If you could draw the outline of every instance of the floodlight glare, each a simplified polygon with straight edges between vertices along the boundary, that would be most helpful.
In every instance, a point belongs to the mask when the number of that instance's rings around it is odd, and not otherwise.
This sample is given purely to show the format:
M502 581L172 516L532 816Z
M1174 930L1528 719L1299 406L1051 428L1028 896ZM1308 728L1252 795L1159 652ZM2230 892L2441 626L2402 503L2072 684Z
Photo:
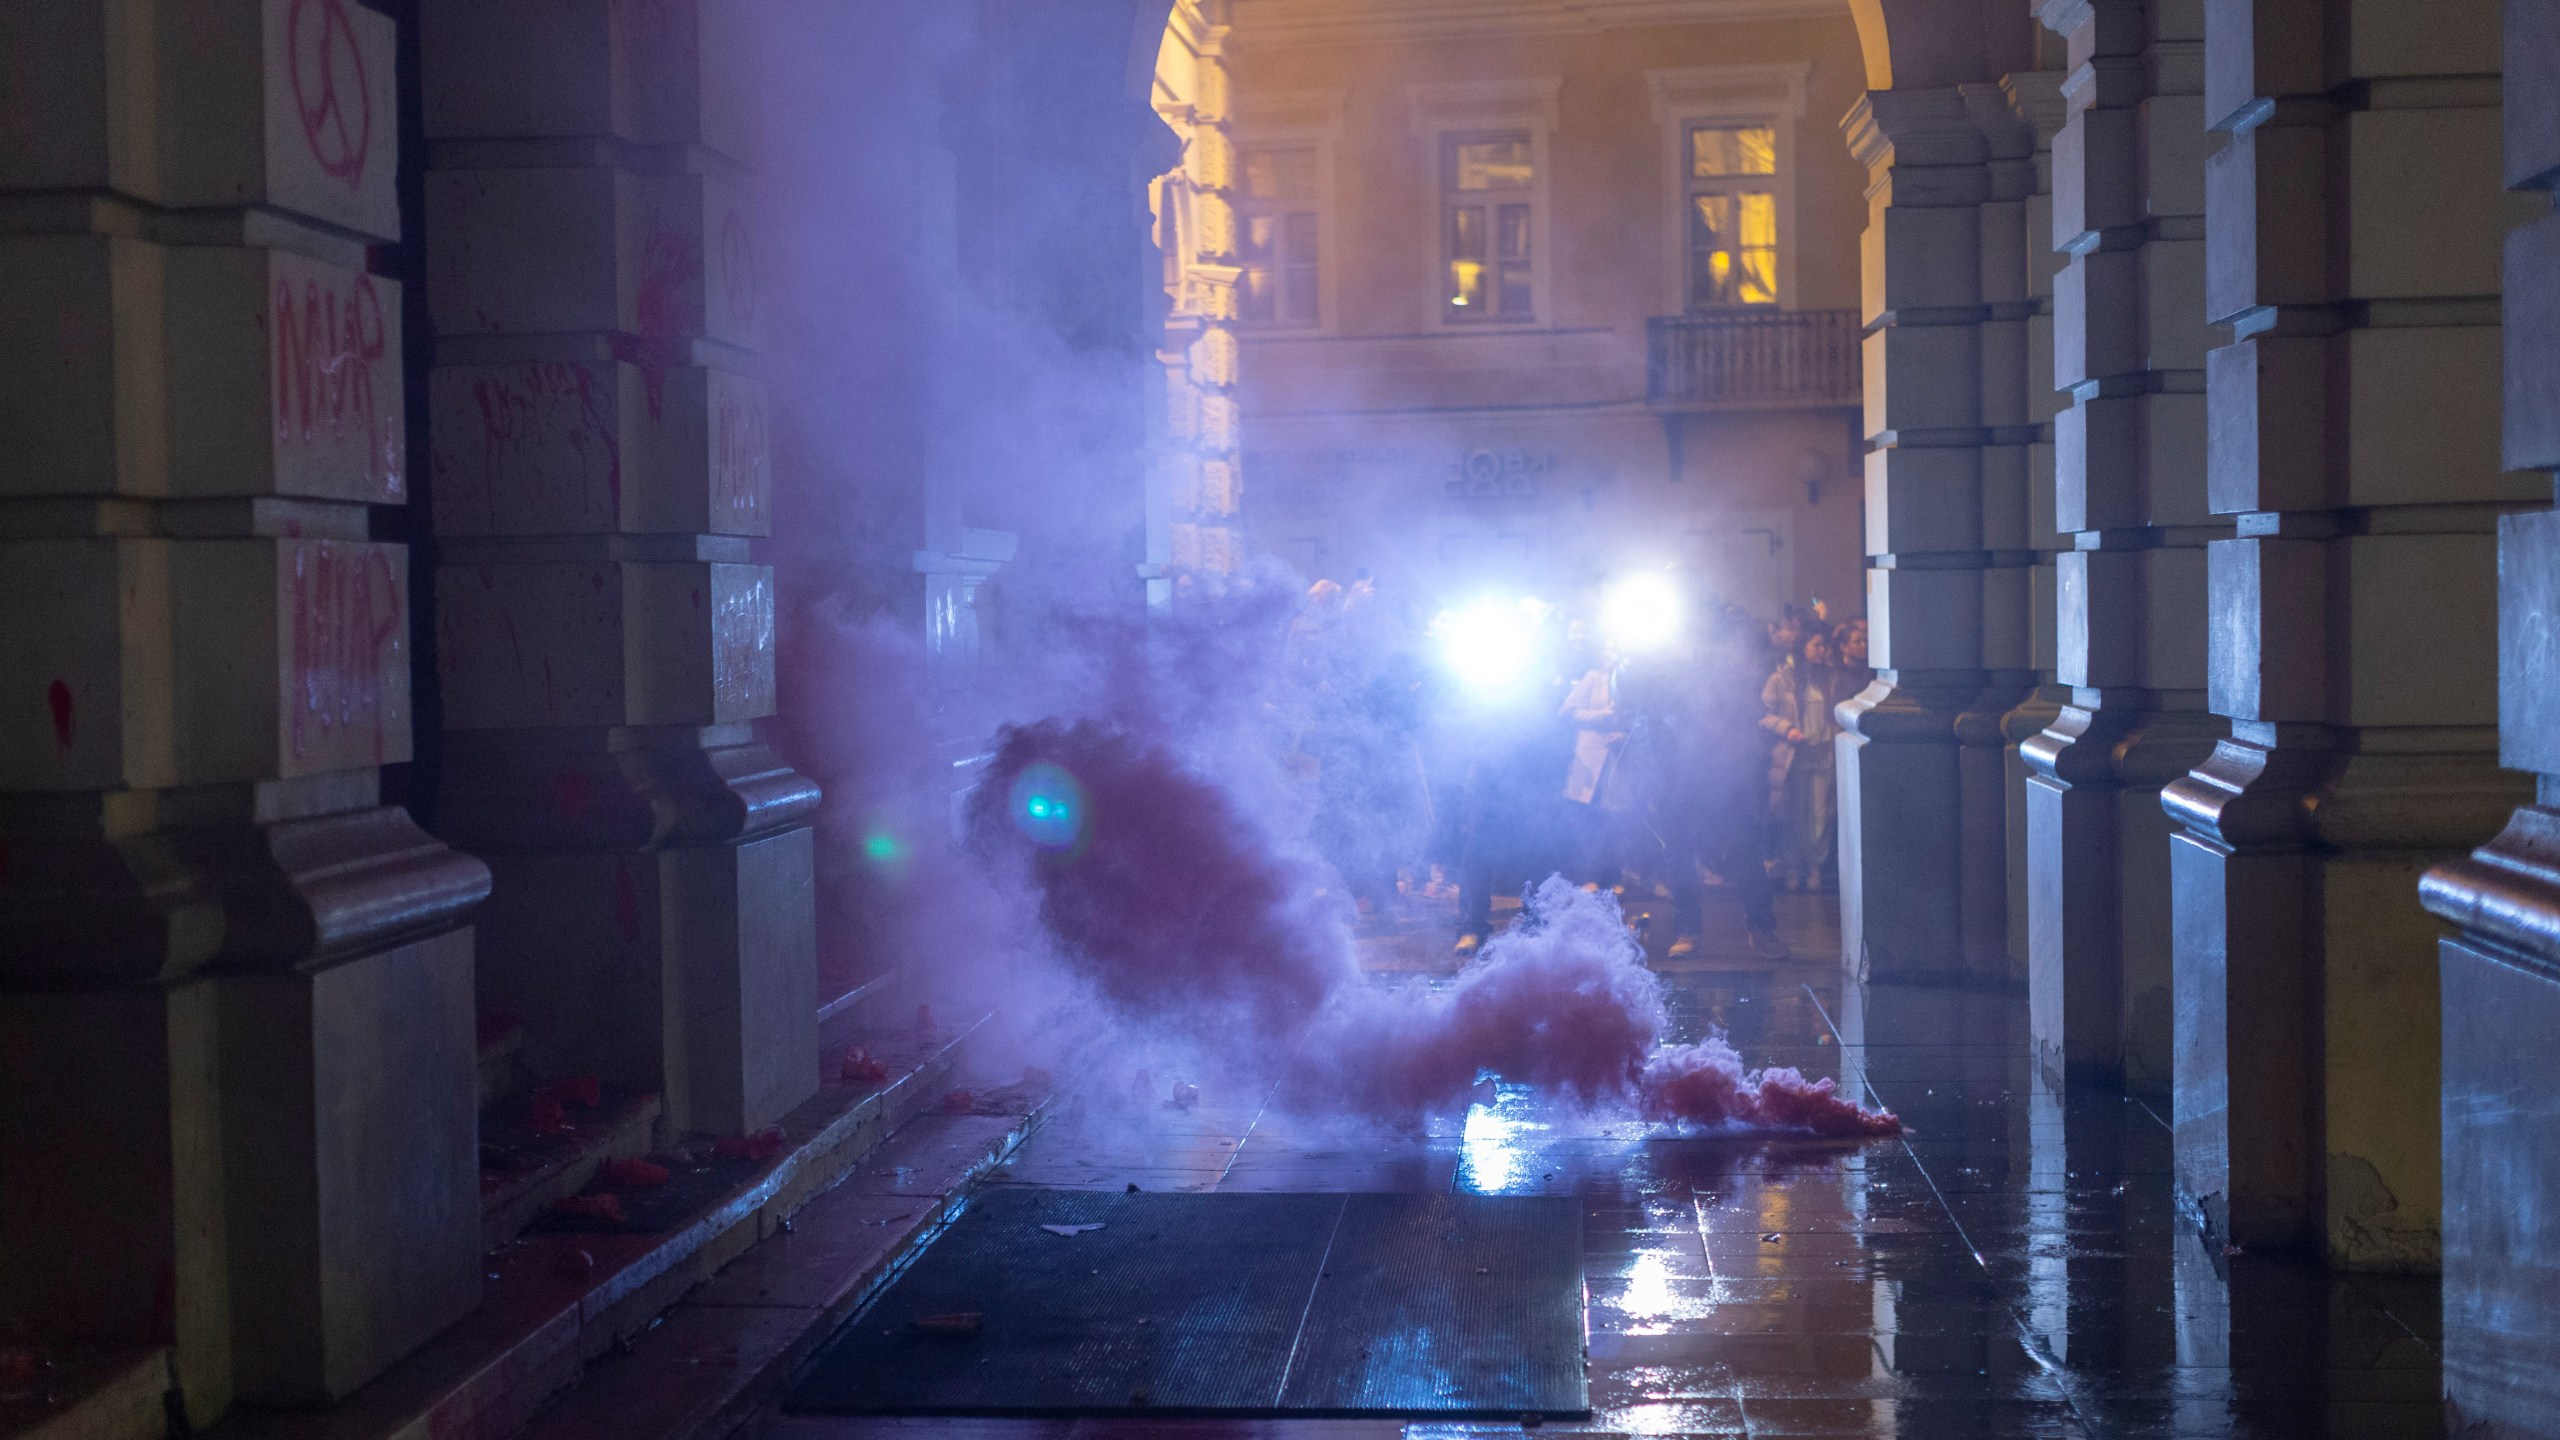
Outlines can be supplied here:
M1433 627L1440 639L1443 662L1463 687L1480 699L1499 699L1517 692L1532 678L1539 647L1540 625L1547 607L1533 599L1509 600L1487 599L1438 616Z
M1628 654L1660 650L1677 642L1686 626L1686 607L1679 589L1667 575L1649 572L1631 576L1619 582L1605 598L1602 615L1603 631L1610 643Z

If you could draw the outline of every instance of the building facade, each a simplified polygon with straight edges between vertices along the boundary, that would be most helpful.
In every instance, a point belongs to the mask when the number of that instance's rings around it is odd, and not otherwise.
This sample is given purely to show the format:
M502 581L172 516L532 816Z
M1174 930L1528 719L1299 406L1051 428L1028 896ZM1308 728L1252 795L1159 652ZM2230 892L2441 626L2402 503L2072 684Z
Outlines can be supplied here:
M1760 615L1820 598L1836 617L1859 612L1855 224L1860 176L1828 123L1856 97L1858 56L1848 15L1831 5L1649 5L1623 15L1558 3L1451 6L1235 0L1227 34L1247 540L1310 579L1370 576L1424 598L1488 589L1568 589L1618 571L1678 560Z
M825 823L866 696L960 697L981 644L1037 648L1017 579L1135 616L1171 589L1178 534L1428 591L1502 577L1551 540L1576 568L1685 557L1737 597L1864 605L1880 671L1840 740L1846 963L1875 979L2025 979L2046 1066L2166 1094L2190 1225L2206 1242L2442 1276L2446 1394L2457 1429L2560 1434L2560 1083L2539 1051L2560 1023L2560 750L2549 473L2560 469L2560 15L2547 0L1850 0L1836 13L1786 0L1205 0L1176 24L1196 77L1161 90L1170 0L755 6L727 0L62 1L0 13L0 1316L136 1376L80 1433L155 1435L245 1406L411 1405L419 1424L505 1428L579 1352L518 1375L454 1359L486 1333L480 1099L490 1059L647 1090L670 1131L760 1127L811 1092L823 1027L915 992L870 984L920 947L829 909L859 828ZM1195 218L1168 270L1165 176L1180 168ZM1855 334L1859 404L1848 420L1832 327ZM2226 1334L2248 1297L2200 1290Z

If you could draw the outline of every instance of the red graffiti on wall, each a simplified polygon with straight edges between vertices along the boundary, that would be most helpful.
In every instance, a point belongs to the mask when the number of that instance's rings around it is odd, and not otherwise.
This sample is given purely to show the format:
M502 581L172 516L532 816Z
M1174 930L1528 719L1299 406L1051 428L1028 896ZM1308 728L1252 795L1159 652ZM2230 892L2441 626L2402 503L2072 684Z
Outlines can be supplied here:
M287 19L290 53L290 86L305 140L324 174L344 180L351 189L358 189L369 154L371 109L369 80L354 23L342 0L293 0Z
M75 737L74 697L66 682L57 677L48 686L47 699L54 736L60 749L67 751L71 748Z
M621 462L618 432L598 395L596 376L590 365L573 362L537 362L511 371L493 371L474 381L471 393L482 422L484 499L492 532L501 530L498 506L501 492L546 491L560 478L545 462L549 446L565 443L577 456L573 481L582 491L600 469L616 518L621 505ZM588 496L583 492L573 499L584 510Z
M694 245L665 225L653 222L643 245L636 309L638 337L617 337L614 347L616 358L641 368L648 408L653 419L662 415L666 376L682 355L686 316L681 305L686 285L699 282L702 261Z
M724 522L732 522L731 528L750 529L761 511L770 447L768 413L760 395L734 387L723 387L714 407L714 529L724 528Z
M404 600L387 547L318 540L291 545L291 654L289 739L294 756L301 757L313 740L333 732L369 727L376 761L383 756L385 732L381 688L387 653L392 663L405 628Z
M733 319L742 328L752 323L757 296L757 271L752 242L741 216L733 210L723 220L720 240L721 270L728 308Z
M280 446L339 440L352 426L365 448L369 476L395 495L402 489L398 427L378 407L374 381L375 366L387 357L387 328L382 299L370 275L358 274L344 291L305 277L297 297L292 279L278 277L271 300L275 356L275 436Z

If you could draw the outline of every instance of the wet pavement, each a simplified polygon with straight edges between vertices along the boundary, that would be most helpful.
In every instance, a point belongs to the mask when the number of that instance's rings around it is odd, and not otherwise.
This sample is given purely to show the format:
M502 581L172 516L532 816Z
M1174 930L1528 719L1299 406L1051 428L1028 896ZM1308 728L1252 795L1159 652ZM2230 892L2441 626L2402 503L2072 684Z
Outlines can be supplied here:
M2432 1437L2442 1435L2435 1278L2332 1275L2298 1259L2209 1253L2175 1208L2164 1103L2046 1082L2030 1063L2022 993L1841 983L1832 897L1781 896L1782 927L1797 957L1776 963L1749 954L1736 913L1699 953L1663 971L1680 1039L1719 1025L1748 1062L1831 1076L1907 1121L1901 1141L1667 1138L1644 1127L1557 1123L1514 1089L1429 1134L1383 1136L1283 1119L1268 1097L1204 1095L1198 1106L1104 1113L1071 1106L999 1173L999 1184L1146 1190L1416 1191L1571 1194L1582 1199L1592 1417L1537 1434L1966 1437ZM1293 1440L1435 1440L1521 1427L1356 1421L1199 1422L772 1419L759 1432L777 1437L1281 1435ZM1419 970L1427 916L1376 928L1368 949L1378 970Z

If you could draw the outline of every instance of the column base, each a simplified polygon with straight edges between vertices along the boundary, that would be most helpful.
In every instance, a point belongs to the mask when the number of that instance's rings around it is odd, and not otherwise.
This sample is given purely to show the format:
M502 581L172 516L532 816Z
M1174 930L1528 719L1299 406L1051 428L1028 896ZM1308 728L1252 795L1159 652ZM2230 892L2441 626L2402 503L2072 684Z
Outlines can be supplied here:
M306 972L232 974L218 980L223 1041L221 1112L237 1390L243 1400L284 1407L326 1404L342 1399L477 1305L482 1285L472 933L460 930Z
M1979 685L1969 681L1958 693L1919 692L1893 680L1880 681L1839 708L1845 731L1836 740L1844 967L1853 978L1865 980L1963 980L1970 974L1963 943L1964 844L1962 762L1954 722Z

